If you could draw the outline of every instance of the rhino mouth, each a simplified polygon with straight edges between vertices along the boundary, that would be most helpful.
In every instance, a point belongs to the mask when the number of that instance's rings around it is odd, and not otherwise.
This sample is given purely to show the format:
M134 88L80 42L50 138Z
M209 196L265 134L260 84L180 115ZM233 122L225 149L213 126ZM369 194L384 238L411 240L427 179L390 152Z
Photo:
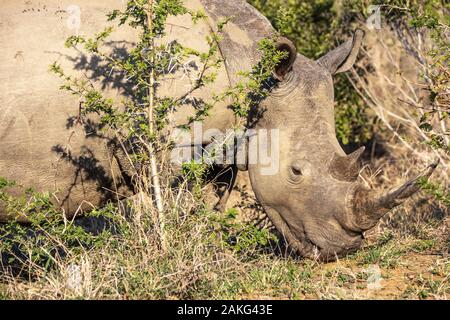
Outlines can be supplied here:
M266 212L272 222L286 242L290 246L302 256L314 260L321 262L330 262L355 251L360 247L364 238L362 233L350 232L339 225L339 229L332 230L329 226L323 226L319 227L311 225L306 225L302 223L300 228L295 228L288 223L278 211L268 206L263 206ZM321 233L316 231L321 229Z
M313 258L323 262L335 261L336 259L357 251L360 247L364 238L363 233L350 233L343 229L341 232L330 232L325 235L327 236L319 236L315 234L311 234L305 231L303 241L311 248L315 255L308 257Z
M305 245L309 250L308 251L314 253L311 255L306 257L313 259L314 260L322 260L323 254L323 250L321 247L314 243L314 241L305 233L303 240L302 240Z
M276 228L289 246L290 246L302 256L314 260L323 261L327 261L334 260L336 256L328 257L330 255L324 255L325 250L313 239L316 237L310 237L303 227L300 232L294 232L289 224L278 211L269 206L263 205L264 209L270 219Z

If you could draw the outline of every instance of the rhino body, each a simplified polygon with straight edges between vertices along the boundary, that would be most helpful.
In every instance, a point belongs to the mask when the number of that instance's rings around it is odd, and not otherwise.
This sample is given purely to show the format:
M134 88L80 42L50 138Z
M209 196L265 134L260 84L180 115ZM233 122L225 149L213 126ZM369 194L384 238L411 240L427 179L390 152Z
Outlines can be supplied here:
M123 180L119 164L108 144L108 137L96 127L94 119L90 122L78 120L80 101L77 97L58 89L62 84L61 79L49 72L49 66L56 61L70 76L85 77L100 83L97 87L116 100L126 99L129 93L124 76L115 74L107 78L109 69L95 58L64 47L65 39L78 33L87 36L94 35L113 23L107 21L106 14L115 9L122 9L123 2L106 0L100 1L79 0L76 4L80 9L80 26L77 30L70 24L75 22L77 11L72 6L74 2L51 0L44 3L37 1L18 2L14 1L3 1L0 16L0 56L1 102L0 131L1 140L0 176L18 182L12 193L19 195L29 186L39 191L57 191L58 201L69 216L78 210L84 210L103 204L114 196L125 197L131 193ZM171 22L167 41L177 40L195 49L205 51L208 47L205 36L212 31L206 22L200 22L194 28L189 16L182 16ZM120 55L137 39L136 30L124 27L116 29L105 49ZM205 121L204 128L224 129L232 125L234 119L232 111L222 107L213 109L213 115ZM170 79L163 82L158 91L161 95L180 95L187 90L188 80ZM221 67L215 90L224 90L229 84L225 67ZM181 123L192 113L188 106L180 113L175 115L174 122ZM0 208L0 220L7 220L5 209ZM211 92L195 93L198 98L211 96ZM189 6L194 9L199 9L201 3L193 1Z
M0 15L0 175L19 184L11 191L19 196L25 188L32 187L39 191L57 191L57 200L68 216L103 204L110 199L127 197L132 193L122 171L121 162L111 147L109 137L98 130L94 121L79 121L79 99L59 89L62 81L48 71L49 64L56 61L72 75L84 75L93 80L99 80L108 96L118 99L127 97L130 93L124 76L109 74L98 60L63 46L66 38L77 33L90 36L110 25L105 14L124 5L121 1L101 0L95 1L77 0L76 4L80 9L80 26L78 30L71 25L75 11L70 0L27 1L3 0ZM362 32L358 32L345 43L317 61L311 60L297 53L291 42L286 39L279 39L279 49L288 51L288 57L275 69L274 78L277 82L272 94L251 111L252 129L279 129L279 138L281 142L279 171L275 176L261 174L261 164L248 164L248 170L254 192L274 224L294 248L305 256L328 260L355 250L361 245L363 231L373 227L381 216L416 191L415 180L384 194L364 189L355 182L358 174L357 162L361 150L349 156L345 155L336 138L333 106L334 97L332 75L349 69L354 62L363 36ZM222 17L233 16L232 20L226 25L220 47L220 51L225 61L213 86L194 94L196 98L207 98L237 83L237 72L249 70L259 60L258 41L275 33L272 26L257 10L242 0L188 0L185 4L193 10L203 9L209 18L194 25L187 15L168 20L168 33L166 41L176 40L187 46L204 52L208 47L206 37ZM203 130L216 129L224 131L237 121L225 102L215 107L203 125ZM119 56L137 36L135 30L123 26L115 31L107 45ZM174 77L161 80L157 94L179 96L185 92L189 80ZM182 123L193 113L193 107L188 105L182 111L174 115L172 121L174 125ZM5 208L0 208L0 221L9 220ZM430 166L420 176L429 176L435 166Z

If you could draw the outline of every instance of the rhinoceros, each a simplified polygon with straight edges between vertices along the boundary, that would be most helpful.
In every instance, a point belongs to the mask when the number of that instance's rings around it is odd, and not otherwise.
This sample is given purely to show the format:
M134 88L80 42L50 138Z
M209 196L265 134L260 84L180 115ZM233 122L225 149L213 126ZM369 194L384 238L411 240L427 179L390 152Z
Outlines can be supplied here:
M61 80L48 72L48 66L56 60L69 73L103 81L102 88L110 97L127 99L128 94L125 77L108 78L101 62L92 57L62 46L66 38L77 33L90 36L107 26L106 13L124 5L124 1L100 0L69 0L27 1L3 0L0 15L0 109L0 176L18 183L10 192L21 195L24 188L31 187L41 191L57 191L57 202L68 217L113 199L129 197L133 192L122 176L121 160L110 146L108 136L100 134L93 123L80 121L78 116L80 100L59 89ZM248 172L255 195L274 225L298 253L306 257L324 260L331 260L357 250L362 244L364 231L373 228L381 217L418 190L417 179L429 177L437 163L432 164L416 177L402 185L384 192L369 190L357 182L359 172L358 161L363 148L346 156L338 141L335 132L333 75L349 70L356 60L364 35L363 31L357 30L350 39L319 59L314 61L298 53L292 42L282 37L277 37L277 49L287 52L287 57L275 68L272 79L276 82L269 95L250 110L249 121L253 129L277 129L280 142L278 172L272 175L262 174L262 163L249 163L238 167ZM274 28L262 14L243 0L185 0L187 7L205 12L208 19L194 24L187 16L179 16L169 21L167 40L175 40L199 50L207 48L205 36L211 33L220 19L232 17L224 28L219 46L224 63L219 69L218 78L212 88L205 89L199 96L210 97L212 93L224 90L240 81L239 72L250 70L260 58L257 42L274 34ZM225 102L213 108L211 115L203 122L203 130L214 128L222 130L232 127L236 117ZM125 43L136 38L135 30L125 27L116 31L109 42L119 53L127 48ZM183 91L185 79L170 79L160 84L158 93L176 95ZM192 110L187 107L174 116L173 123L181 122ZM0 220L16 219L26 221L25 217L10 217L3 206L0 210ZM229 192L225 192L223 204Z

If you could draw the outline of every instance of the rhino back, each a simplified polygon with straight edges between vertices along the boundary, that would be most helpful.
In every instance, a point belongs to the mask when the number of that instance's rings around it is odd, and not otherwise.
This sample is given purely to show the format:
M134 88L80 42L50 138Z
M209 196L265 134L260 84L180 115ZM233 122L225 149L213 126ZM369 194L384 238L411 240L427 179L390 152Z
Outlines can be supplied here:
M122 179L117 161L113 158L107 144L110 137L95 126L95 119L82 121L78 118L80 103L79 98L59 89L62 83L60 78L49 72L49 65L56 60L68 75L79 77L86 77L107 96L120 100L129 97L132 93L124 76L111 71L100 60L76 50L64 48L64 41L71 35L91 36L114 24L107 21L106 14L114 9L120 9L126 2L105 0L79 0L75 3L79 7L80 25L77 30L69 26L74 13L68 12L73 2L68 0L27 1L3 0L0 16L0 176L17 182L17 186L11 190L12 194L21 195L25 188L31 187L38 191L57 191L58 201L70 216L79 208L87 209L100 204L114 196L121 197L128 195L129 191ZM250 29L256 26L247 19L236 20L225 27L224 42L240 46L240 51L234 51L235 47L221 45L220 52L227 62L220 66L215 83L192 94L198 101L205 101L227 89L234 81L230 75L236 71L249 70L256 49L251 43L254 37ZM218 7L218 1L191 0L184 2L190 9L207 11L209 19L194 24L188 15L172 17L168 20L166 42L175 40L188 47L204 52L209 48L206 38L221 17L235 15L241 5L245 12L261 18L257 12L243 1L231 1L232 6L224 11ZM157 92L159 96L180 96L189 89L192 79L183 75L182 69L159 80ZM126 27L116 28L104 49L119 56L124 55L137 39L136 30ZM233 125L235 118L226 101L213 108L203 125L204 130L212 128L224 130ZM191 99L171 116L173 126L185 123L196 109ZM0 207L0 220L6 220L5 209ZM199 66L199 61L193 61L193 65ZM243 48L252 52L243 53Z

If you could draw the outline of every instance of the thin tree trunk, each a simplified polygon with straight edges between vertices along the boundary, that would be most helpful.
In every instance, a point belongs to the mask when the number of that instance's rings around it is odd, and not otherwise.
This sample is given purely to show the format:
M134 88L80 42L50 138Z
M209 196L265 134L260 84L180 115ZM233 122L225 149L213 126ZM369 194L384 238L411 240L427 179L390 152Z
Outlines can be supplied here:
M154 142L151 141L148 147L150 155L150 162L151 178L154 196L157 210L160 229L161 242L161 246L164 252L166 248L165 229L165 222L164 209L161 188L160 179L155 151ZM149 87L148 94L149 101L148 110L148 119L149 131L153 134L154 126L154 109L155 87L155 75L154 64L155 60L154 47L154 37L151 38L149 51L150 55L149 59L150 63ZM149 30L153 30L153 0L148 0L147 21Z

